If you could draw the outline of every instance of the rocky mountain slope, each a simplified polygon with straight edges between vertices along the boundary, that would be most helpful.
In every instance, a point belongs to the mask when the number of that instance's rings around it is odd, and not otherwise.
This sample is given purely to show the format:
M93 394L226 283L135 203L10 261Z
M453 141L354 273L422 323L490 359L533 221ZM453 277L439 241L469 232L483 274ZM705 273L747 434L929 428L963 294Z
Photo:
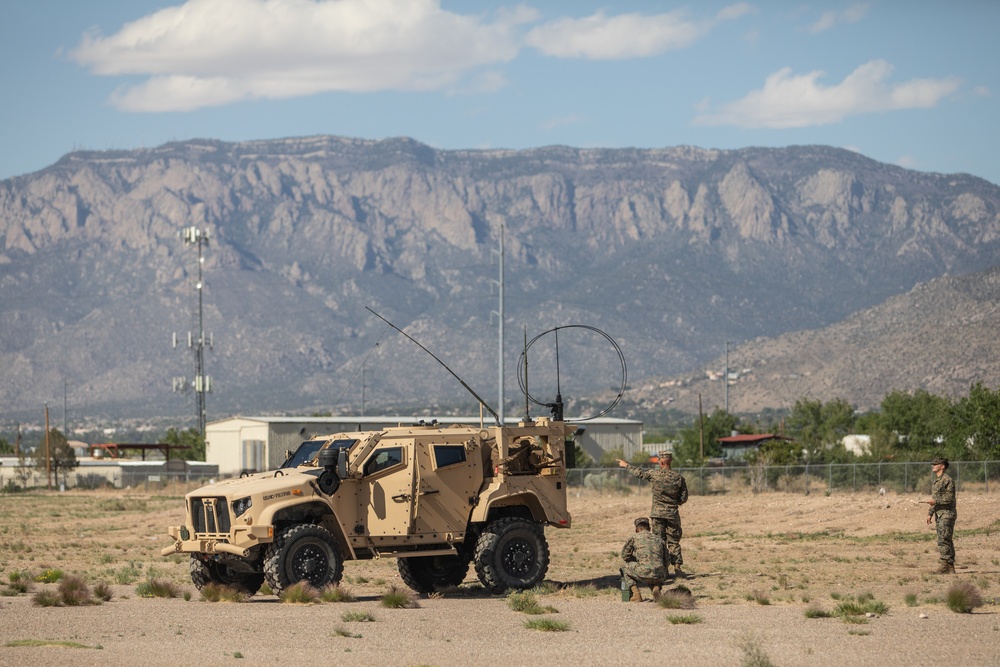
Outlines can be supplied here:
M1000 266L970 275L938 278L824 328L789 333L773 338L759 338L731 348L729 356L729 410L746 415L776 406L790 406L801 397L829 401L843 397L861 411L876 409L889 391L922 388L937 395L957 397L965 394L976 381L995 389L1000 382ZM697 372L666 378L652 378L641 382L630 390L629 398L646 407L669 406L690 412L696 411L699 393L707 410L725 406L725 357L715 359Z
M209 419L234 412L359 410L364 394L369 414L396 406L464 402L468 396L443 369L368 312L366 306L386 316L444 359L489 402L496 403L496 253L504 229L508 411L518 402L514 368L522 342L553 326L579 323L601 328L621 344L633 383L688 372L718 358L725 345L827 326L942 275L970 273L1000 264L1000 187L971 176L919 173L875 162L848 151L819 146L721 151L682 147L647 150L550 147L531 150L439 151L409 139L367 141L326 136L240 143L189 141L146 150L71 153L48 169L0 182L0 403L5 414L33 411L63 395L81 411L114 414L185 414L192 400L171 393L171 377L193 375L192 355L170 347L172 333L194 329L196 253L179 238L181 228L194 224L212 235L204 265L204 319L215 343L205 361L215 389L209 400ZM599 391L618 383L617 357L599 335L575 329L560 334L562 391L569 398ZM549 396L555 390L550 335L531 350L531 394ZM917 339L899 345L910 356L926 356ZM928 383L940 366L927 365Z

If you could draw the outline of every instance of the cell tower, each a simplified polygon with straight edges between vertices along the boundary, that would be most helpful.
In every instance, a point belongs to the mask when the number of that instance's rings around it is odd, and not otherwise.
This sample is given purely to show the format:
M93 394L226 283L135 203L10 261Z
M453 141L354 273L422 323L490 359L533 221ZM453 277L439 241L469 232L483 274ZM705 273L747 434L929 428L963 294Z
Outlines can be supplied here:
M183 228L180 235L186 244L197 246L198 256L198 270L196 286L197 296L197 337L189 330L187 337L188 348L194 350L195 370L194 378L190 381L185 377L173 377L173 391L185 393L192 389L196 396L197 421L199 432L204 436L206 424L206 394L211 391L211 377L205 374L205 362L204 355L206 344L210 349L213 345L211 333L206 340L203 324L203 273L204 257L203 250L209 241L209 233L207 229L203 230L195 226ZM176 350L178 343L178 337L175 331L173 335L173 346Z

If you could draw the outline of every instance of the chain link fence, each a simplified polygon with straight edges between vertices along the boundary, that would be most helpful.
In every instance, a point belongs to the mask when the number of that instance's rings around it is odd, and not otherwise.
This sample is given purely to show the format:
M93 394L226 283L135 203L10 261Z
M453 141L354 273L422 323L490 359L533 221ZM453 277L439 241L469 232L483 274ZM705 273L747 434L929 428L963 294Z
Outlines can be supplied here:
M871 463L767 466L760 465L716 466L674 469L685 476L690 495L703 495L735 493L785 492L800 493L877 492L884 489L888 492L929 494L933 478L930 462ZM586 468L567 470L568 488L587 489L603 493L631 493L646 489L648 483L630 474L623 468L603 469ZM947 472L954 480L958 491L987 493L1000 490L1000 461L951 461Z

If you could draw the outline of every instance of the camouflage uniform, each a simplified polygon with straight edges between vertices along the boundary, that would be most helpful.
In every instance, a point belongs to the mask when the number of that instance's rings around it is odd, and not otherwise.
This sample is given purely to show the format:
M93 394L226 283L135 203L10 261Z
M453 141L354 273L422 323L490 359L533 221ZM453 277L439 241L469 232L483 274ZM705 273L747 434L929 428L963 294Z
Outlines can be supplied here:
M935 518L938 549L942 566L954 567L955 555L953 536L954 528L957 516L956 509L956 499L954 482L948 474L943 473L934 480L932 488L932 497L934 504L930 507L929 514Z
M683 564L680 542L682 535L681 521L678 508L688 500L688 491L684 477L679 473L670 469L646 469L629 465L626 470L637 477L650 482L652 489L652 506L650 516L653 533L659 536L666 544L668 560L663 561L665 566L673 565L678 566Z
M627 540L621 551L621 556L624 562L622 573L631 586L645 585L650 586L659 586L663 584L667 575L664 563L666 546L663 540L649 531L642 530Z

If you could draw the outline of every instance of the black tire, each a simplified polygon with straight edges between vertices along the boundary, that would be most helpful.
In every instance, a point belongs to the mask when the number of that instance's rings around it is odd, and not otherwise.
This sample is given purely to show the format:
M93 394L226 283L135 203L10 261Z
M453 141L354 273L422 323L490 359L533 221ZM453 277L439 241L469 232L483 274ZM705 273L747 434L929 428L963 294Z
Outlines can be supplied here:
M452 556L422 556L397 559L398 570L403 581L412 589L420 593L431 593L435 591L457 586L463 582L468 572L471 558L468 554L461 554Z
M304 581L317 589L321 589L331 584L336 584L341 580L343 573L343 561L336 538L322 526L303 524L288 528L281 532L268 548L264 560L264 575L273 592L278 596L286 588L300 581Z
M511 517L497 520L488 525L476 544L474 559L476 572L482 584L492 593L499 594L509 589L522 590L529 589L541 582L547 571L550 553L540 524L525 519Z
M190 573L192 581L200 592L207 584L223 585L240 591L250 596L255 595L261 587L265 578L263 573L240 570L229 566L223 562L213 561L205 561L193 555L190 564Z

